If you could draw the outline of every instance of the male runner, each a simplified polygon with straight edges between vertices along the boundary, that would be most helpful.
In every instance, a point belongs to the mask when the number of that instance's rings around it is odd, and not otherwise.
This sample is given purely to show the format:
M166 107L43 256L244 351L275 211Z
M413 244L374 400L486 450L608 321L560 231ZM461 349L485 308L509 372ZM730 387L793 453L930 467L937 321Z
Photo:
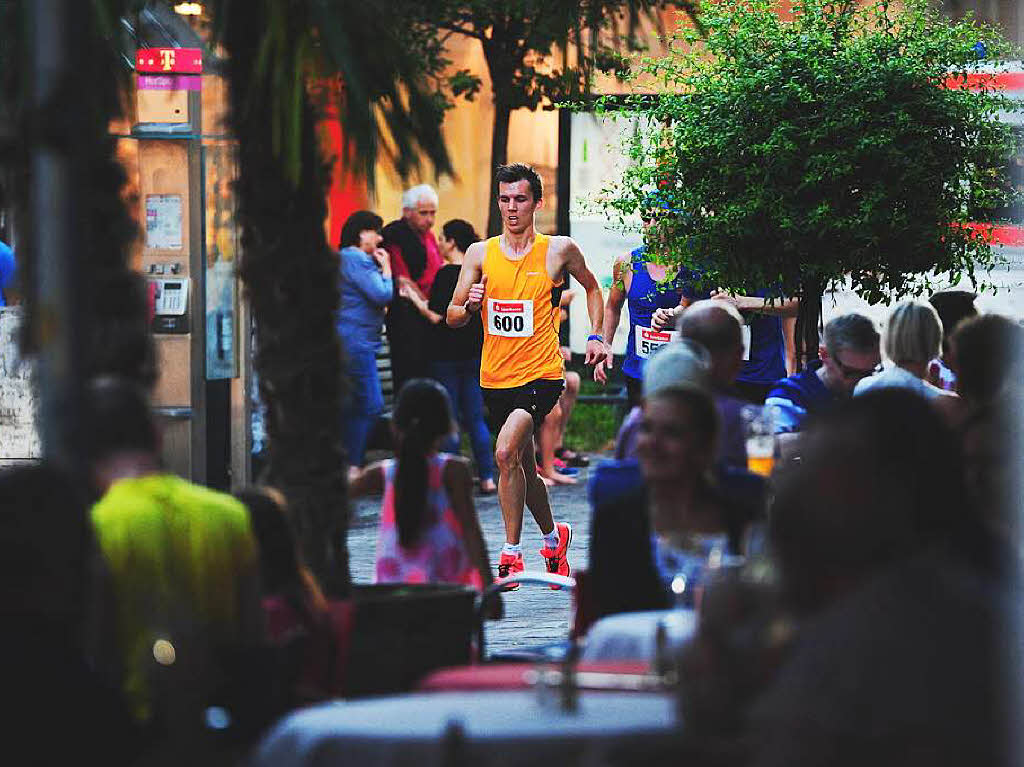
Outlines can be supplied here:
M520 543L524 505L528 506L544 537L543 555L548 572L570 575L566 554L572 535L570 524L553 522L546 487L536 471L533 437L558 400L564 386L563 361L552 314L568 271L584 288L592 328L602 328L603 298L600 286L586 264L578 245L568 236L545 236L534 229L534 213L542 204L542 181L534 169L524 164L516 163L499 167L496 176L503 234L468 247L446 319L451 328L465 324L472 313L481 312L485 332L481 362L480 381L492 428L497 434L495 458L499 470L498 493L507 537L497 566L499 578L524 570ZM602 336L594 332L587 340L585 363L591 366L607 356Z

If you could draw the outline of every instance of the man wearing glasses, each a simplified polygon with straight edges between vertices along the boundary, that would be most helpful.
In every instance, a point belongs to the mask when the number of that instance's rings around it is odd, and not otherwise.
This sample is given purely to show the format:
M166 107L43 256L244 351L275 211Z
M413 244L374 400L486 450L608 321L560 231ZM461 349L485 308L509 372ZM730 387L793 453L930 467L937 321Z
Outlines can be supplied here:
M807 415L829 405L839 399L851 396L858 382L880 370L880 336L872 320L858 313L848 313L832 319L825 327L819 351L820 359L813 361L797 374L777 381L768 394L765 404L776 407L776 432L795 432L800 430Z

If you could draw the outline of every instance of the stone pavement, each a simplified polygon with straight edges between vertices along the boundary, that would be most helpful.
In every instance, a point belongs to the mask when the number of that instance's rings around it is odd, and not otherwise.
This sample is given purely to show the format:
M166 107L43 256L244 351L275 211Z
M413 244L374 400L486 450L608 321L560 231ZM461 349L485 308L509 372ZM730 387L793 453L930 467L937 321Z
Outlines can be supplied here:
M571 611L571 596L563 591L554 591L545 586L524 585L517 591L504 594L504 619L487 623L486 634L488 651L523 646L533 646L561 640L567 638ZM567 522L573 527L573 540L569 552L569 563L574 568L586 568L590 510L586 494L586 485L589 469L581 469L577 485L549 488L555 521ZM355 501L349 533L349 548L352 577L356 583L371 583L373 577L377 528L381 498L375 497ZM504 540L504 529L496 495L484 496L477 495L474 499L491 559L495 564ZM538 552L542 545L542 537L527 509L524 520L522 542L526 569L544 571L544 563ZM601 460L599 456L591 455L591 467Z

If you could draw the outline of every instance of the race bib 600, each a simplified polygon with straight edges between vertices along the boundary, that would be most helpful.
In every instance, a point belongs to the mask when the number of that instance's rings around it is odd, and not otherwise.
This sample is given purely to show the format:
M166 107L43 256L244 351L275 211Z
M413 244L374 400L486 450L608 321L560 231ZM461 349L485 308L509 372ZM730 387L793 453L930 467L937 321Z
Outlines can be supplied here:
M489 334L497 336L514 337L529 337L533 335L534 327L533 301L528 299L507 300L488 298L488 314L487 329Z

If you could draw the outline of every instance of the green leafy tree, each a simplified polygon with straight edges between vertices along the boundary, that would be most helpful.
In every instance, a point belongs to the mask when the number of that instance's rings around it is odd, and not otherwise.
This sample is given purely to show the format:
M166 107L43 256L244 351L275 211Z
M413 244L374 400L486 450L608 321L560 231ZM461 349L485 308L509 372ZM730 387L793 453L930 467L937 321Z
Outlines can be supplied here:
M449 35L461 36L480 42L492 85L494 108L490 155L492 169L507 162L510 119L515 109L553 108L556 104L588 95L595 69L622 73L623 49L638 49L637 32L642 19L657 21L657 11L670 5L692 8L690 1L672 3L661 0L582 0L576 3L559 0L441 0L427 4L418 0L404 0L394 3L393 16L401 23L411 23L443 41ZM452 95L472 99L481 87L481 79L468 69L449 74L446 84ZM487 228L490 235L500 232L500 218L495 202L497 189L492 180L490 209Z
M976 71L983 40L989 57L998 57L1008 50L994 31L968 21L951 22L930 10L925 0L906 0L899 8L882 2L861 9L851 2L803 0L795 5L791 21L782 19L770 0L722 1L701 6L702 33L682 28L668 57L642 60L636 71L658 77L667 92L660 97L605 101L601 107L638 118L640 127L628 143L629 170L605 190L604 206L623 220L656 188L669 207L684 213L660 220L667 259L704 271L708 285L744 293L766 288L802 299L796 342L814 355L823 291L847 280L870 303L926 290L937 275L955 282L965 275L973 281L999 261L984 233L964 225L985 220L1012 195L1002 172L1014 146L1011 128L995 119L998 112L1011 106L990 87L972 91L962 87L968 74Z

